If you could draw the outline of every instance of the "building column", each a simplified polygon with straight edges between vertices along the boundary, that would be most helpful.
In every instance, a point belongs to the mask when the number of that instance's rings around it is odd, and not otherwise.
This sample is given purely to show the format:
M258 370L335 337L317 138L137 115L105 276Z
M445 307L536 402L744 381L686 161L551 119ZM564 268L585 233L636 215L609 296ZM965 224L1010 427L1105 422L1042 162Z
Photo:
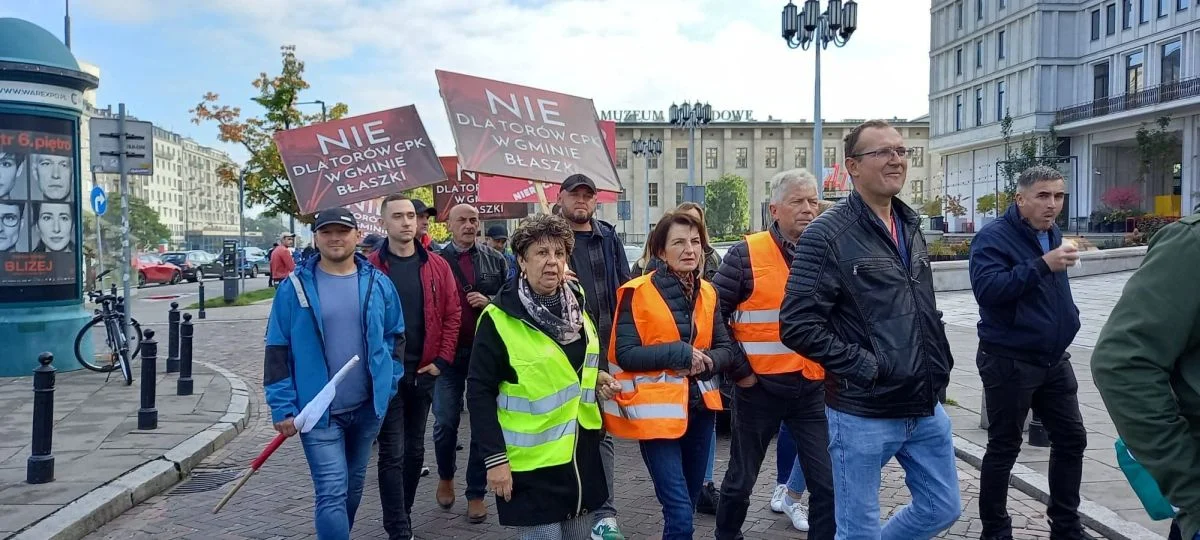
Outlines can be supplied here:
M1198 182L1196 181L1197 161L1198 157L1197 144L1200 139L1197 135L1198 124L1196 114L1182 118L1182 132L1181 187L1181 216L1191 215L1197 202L1193 194L1197 189Z

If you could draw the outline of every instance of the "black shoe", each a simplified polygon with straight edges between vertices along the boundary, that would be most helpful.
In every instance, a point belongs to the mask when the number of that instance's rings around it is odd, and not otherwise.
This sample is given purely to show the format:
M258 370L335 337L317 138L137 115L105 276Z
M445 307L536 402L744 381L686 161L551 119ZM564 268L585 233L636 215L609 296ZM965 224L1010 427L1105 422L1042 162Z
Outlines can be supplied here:
M714 483L710 482L703 487L696 505L696 512L704 514L716 515L717 511L717 505L719 498L719 492L715 487Z

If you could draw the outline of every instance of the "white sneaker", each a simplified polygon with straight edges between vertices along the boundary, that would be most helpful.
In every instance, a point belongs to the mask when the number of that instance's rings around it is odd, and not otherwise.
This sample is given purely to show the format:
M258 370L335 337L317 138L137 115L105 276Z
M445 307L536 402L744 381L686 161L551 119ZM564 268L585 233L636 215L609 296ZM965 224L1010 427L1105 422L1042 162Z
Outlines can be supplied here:
M786 512L792 523L794 528L800 531L805 532L809 530L809 526L807 510L800 502L793 502L787 507Z
M784 513L786 508L785 499L787 495L787 486L783 484L776 485L776 487L771 498L770 507L773 512L778 513Z

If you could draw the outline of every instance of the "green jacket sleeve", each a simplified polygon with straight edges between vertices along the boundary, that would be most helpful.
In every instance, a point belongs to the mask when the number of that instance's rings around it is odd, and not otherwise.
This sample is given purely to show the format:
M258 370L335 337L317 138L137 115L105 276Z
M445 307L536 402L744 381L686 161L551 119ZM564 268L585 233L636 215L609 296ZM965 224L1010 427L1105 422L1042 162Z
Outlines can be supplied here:
M1166 226L1153 239L1141 267L1132 275L1101 333L1091 359L1093 377L1115 426L1136 459L1148 470L1170 502L1181 509L1179 518L1191 531L1186 537L1195 534L1200 513L1200 446L1181 411L1171 386L1172 374L1200 336L1193 335L1200 312L1200 287L1188 284L1188 275L1200 267L1200 227L1182 222Z

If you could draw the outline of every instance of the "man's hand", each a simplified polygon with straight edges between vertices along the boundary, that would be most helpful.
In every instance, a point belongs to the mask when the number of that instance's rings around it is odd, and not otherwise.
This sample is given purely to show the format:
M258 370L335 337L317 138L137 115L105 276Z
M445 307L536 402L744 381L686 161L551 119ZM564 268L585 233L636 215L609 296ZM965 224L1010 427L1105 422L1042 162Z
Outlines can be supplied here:
M697 375L713 369L713 362L709 356L703 351L697 348L692 348L692 366L689 375Z
M437 366L433 363L431 363L426 366L422 368L418 369L417 374L429 374L435 377L439 376L441 372Z
M496 494L497 497L502 497L506 501L510 501L512 494L512 474L510 464L505 463L487 470L487 479L488 489Z
M1077 263L1080 257L1078 250L1073 243L1064 242L1061 246L1043 255L1042 259L1044 260L1052 272L1059 272L1064 271Z
M289 417L281 421L274 424L274 429L287 437L290 437L296 434L297 430L294 425L294 417Z
M476 291L468 292L466 297L469 304L472 308L481 309L485 307L490 301L488 297Z
M757 383L757 379L756 375L752 373L748 376L744 378L739 380L735 383L738 387L743 388L747 388L751 387Z
M619 382L608 373L604 371L600 371L597 376L596 391L600 398L605 400L609 400L616 395L621 392L621 386Z

